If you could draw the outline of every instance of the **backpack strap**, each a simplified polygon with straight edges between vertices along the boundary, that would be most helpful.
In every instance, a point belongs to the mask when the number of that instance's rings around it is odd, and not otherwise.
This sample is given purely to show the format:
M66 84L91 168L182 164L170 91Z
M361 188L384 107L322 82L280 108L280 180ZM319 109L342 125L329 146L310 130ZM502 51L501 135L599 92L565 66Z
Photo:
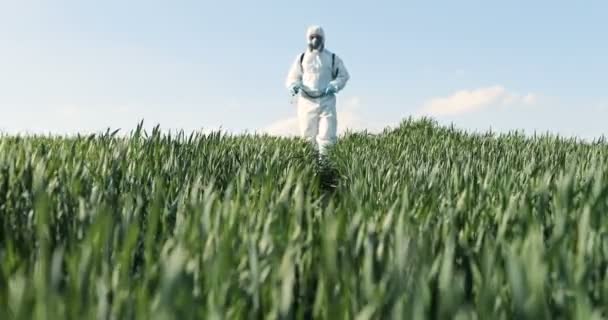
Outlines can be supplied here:
M336 57L335 53L332 53L332 75L333 79L336 79L338 75L339 71L339 69L335 69L335 57Z
M304 69L303 66L303 61L305 53L304 51L303 53L301 53L299 61L300 61L300 66L302 70Z

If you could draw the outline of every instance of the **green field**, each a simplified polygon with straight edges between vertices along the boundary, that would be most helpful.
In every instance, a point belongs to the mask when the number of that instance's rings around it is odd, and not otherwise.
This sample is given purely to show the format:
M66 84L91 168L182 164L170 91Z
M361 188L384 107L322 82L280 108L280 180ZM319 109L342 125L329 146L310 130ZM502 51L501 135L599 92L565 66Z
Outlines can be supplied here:
M600 319L608 314L608 144L603 141L584 143L553 136L526 137L522 134L471 134L424 119L403 121L399 127L378 134L348 133L330 150L330 163L316 163L311 147L299 139L215 133L208 135L163 134L158 128L146 133L140 127L127 138L107 134L79 137L0 137L0 319L337 319Z

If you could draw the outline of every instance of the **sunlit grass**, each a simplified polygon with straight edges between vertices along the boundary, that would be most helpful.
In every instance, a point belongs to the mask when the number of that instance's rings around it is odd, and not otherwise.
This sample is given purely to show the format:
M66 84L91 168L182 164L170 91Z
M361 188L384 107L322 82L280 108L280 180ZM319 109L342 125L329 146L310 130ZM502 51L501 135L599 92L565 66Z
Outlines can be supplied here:
M139 128L127 138L106 134L69 138L2 136L0 142L0 319L200 319L280 318L375 319L459 318L464 319L588 319L604 317L608 300L608 218L608 144L582 143L553 136L529 138L517 133L502 135L470 134L425 120L405 120L398 128L375 135L349 133L330 151L330 163L317 163L310 147L301 140L250 135L202 134L164 134L157 128L148 133Z

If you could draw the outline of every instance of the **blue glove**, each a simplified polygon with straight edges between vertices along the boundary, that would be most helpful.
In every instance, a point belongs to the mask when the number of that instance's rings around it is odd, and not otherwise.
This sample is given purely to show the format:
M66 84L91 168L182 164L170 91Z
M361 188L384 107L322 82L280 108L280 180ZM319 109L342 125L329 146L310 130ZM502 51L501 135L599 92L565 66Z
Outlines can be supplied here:
M299 84L294 84L290 86L289 91L292 96L294 96L298 94L301 87Z
M337 91L337 90L334 85L329 85L326 89L325 88L324 95L331 95L336 93Z

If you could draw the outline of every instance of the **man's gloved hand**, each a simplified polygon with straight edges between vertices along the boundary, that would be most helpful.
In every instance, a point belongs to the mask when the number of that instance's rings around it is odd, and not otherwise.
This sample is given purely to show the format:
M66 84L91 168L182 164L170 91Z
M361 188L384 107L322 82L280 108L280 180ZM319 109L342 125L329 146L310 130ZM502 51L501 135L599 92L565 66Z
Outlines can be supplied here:
M292 84L289 89L289 93L293 96L297 95L299 92L301 88L302 87L298 84Z
M337 88L333 85L330 84L325 90L324 93L324 95L328 95L335 94L337 92Z

